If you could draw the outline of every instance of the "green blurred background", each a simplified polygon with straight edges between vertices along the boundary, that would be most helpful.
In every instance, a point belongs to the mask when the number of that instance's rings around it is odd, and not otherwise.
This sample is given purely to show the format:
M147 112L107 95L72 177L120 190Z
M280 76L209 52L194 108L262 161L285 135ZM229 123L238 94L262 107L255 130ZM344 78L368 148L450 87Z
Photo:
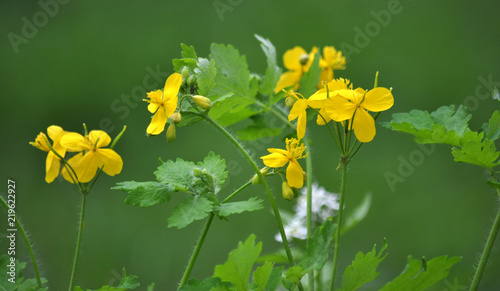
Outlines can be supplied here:
M247 0L185 1L114 1L69 1L65 4L48 0L49 17L37 1L3 1L0 14L2 105L0 110L1 130L1 176L4 180L3 193L7 188L7 178L15 179L18 188L16 209L30 234L43 275L50 281L50 290L64 290L68 284L77 231L80 196L73 186L61 179L47 185L44 180L45 154L29 145L39 132L54 124L70 131L81 131L84 121L90 129L105 128L113 138L125 124L128 130L115 149L124 159L124 168L120 175L113 177L103 175L89 197L80 264L76 284L94 289L107 284L116 284L123 267L131 274L138 275L142 291L153 281L158 290L175 290L204 223L199 222L181 230L167 228L166 219L179 199L150 209L124 205L125 193L110 189L116 182L130 180L153 180L158 158L200 161L211 150L224 156L233 171L226 186L225 195L252 177L251 170L243 159L222 136L204 123L178 130L176 142L168 145L163 135L147 139L145 132L150 116L141 92L162 87L144 88L143 79L157 69L164 76L173 72L171 60L180 57L180 42L194 46L199 56L207 57L211 42L233 45L246 55L251 72L263 73L267 63L254 34L269 38L275 45L279 56L296 44L305 47L332 45L356 48L345 70L335 76L350 78L356 86L371 87L376 70L380 71L379 85L393 88L396 105L378 119L387 122L392 113L414 109L433 110L442 105L467 103L474 116L470 124L473 129L480 127L498 104L475 97L481 78L500 82L500 32L497 1L374 0L354 1L251 1ZM436 290L459 290L468 283L496 209L495 192L484 183L486 176L481 168L453 162L449 146L437 146L430 154L414 142L410 136L391 132L378 126L376 140L364 146L349 168L346 204L346 211L358 204L366 192L373 192L373 205L366 220L342 238L340 268L345 269L359 249L365 252L387 239L389 254L380 266L381 276L365 290L375 289L401 272L408 256L432 258L439 255L462 256L462 262L454 267L448 280L437 284ZM213 274L214 265L225 262L228 252L253 232L264 244L264 252L273 252L281 246L272 239L277 230L268 203L265 210L231 217L229 222L215 221L191 276L201 279ZM338 152L332 150L332 144L325 128L310 125L315 180L331 191L339 192ZM498 240L481 285L481 290L500 289L500 244ZM280 138L248 144L255 158L264 155L267 147L282 147ZM291 210L294 205L280 198L280 181L271 179L281 208ZM383 174L388 172L406 176L391 189ZM258 195L265 199L262 188L255 186L244 192L243 197ZM17 246L19 260L30 261L24 246L19 239ZM411 173L400 172L401 162L411 160L415 163ZM380 11L395 11L380 24L375 24ZM119 100L125 95L134 96L121 112L117 107L126 105ZM6 253L6 239L0 238L0 253ZM6 231L6 215L2 215L0 234ZM367 29L370 36L362 41L358 33ZM26 22L37 23L36 31L25 28ZM231 8L218 13L216 4ZM29 264L25 275L33 276ZM18 36L12 44L13 33Z

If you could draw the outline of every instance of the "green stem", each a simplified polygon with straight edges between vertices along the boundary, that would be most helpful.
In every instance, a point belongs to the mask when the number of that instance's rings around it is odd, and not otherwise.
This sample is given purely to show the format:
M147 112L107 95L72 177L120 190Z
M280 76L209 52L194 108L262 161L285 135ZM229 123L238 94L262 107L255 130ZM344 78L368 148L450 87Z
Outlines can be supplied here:
M471 286L469 290L473 291L477 290L486 265L492 249L497 235L499 231L500 227L500 208L499 208L493 225L491 229L485 246L478 266L475 273ZM500 189L497 189L497 191L500 201Z
M21 223L18 218L16 214L14 214L14 217L17 228L21 233L26 244L32 263L37 283L37 288L42 288L42 284L41 280L37 263L34 254L31 244ZM0 198L0 202L4 207L7 211L11 209L7 203L1 195Z
M238 189L236 190L231 194L227 197L221 202L222 204L227 202L233 198L240 192L244 189L251 184L252 184L252 180L249 181L243 185Z
M337 223L335 231L334 244L334 251L333 264L331 280L330 291L333 291L334 287L335 279L336 275L338 258L339 248L339 243L341 232L342 224L343 210L345 194L345 190L347 170L347 161L343 160L343 156L341 160L342 162L342 174L341 189L339 205L339 210L337 216Z
M216 213L212 212L209 217L201 235L191 257L191 258L185 271L179 286L180 287L186 284L189 278L191 272L193 268L199 253L201 249L212 222L215 215L215 214Z
M313 233L312 208L312 163L311 154L306 155L306 162L307 188L307 236L312 238ZM314 291L314 269L308 274L309 290ZM304 145L305 143L306 148L309 148L309 144L307 136L304 140Z
M85 208L86 203L87 193L82 193L82 197L81 210L80 217L79 230L78 234L77 241L74 258L73 263L72 271L70 279L69 289L67 290L72 291L74 288L74 282L75 282L77 266L78 262L81 243L82 239L82 235L84 226Z
M260 170L248 153L238 141L223 127L206 115L200 113L196 113L192 113L201 116L208 122L220 131L223 135L227 137L240 152L248 162L251 166L259 178L262 183L264 187L274 213L277 224L280 232L287 257L291 266L294 266L294 261L288 242L286 235L284 231L283 223L278 208L271 190L265 178L260 171Z

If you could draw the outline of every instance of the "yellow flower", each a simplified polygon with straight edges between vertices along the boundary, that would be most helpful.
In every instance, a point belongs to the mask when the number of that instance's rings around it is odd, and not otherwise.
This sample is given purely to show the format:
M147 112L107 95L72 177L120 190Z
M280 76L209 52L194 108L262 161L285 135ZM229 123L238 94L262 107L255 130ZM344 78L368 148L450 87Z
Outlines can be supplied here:
M293 89L297 89L298 85L302 76L306 72L308 72L317 51L317 47L313 47L309 55L301 46L297 46L292 49L286 51L283 57L283 64L289 71L282 74L275 88L275 93L279 93L282 89L293 86Z
M326 83L334 79L334 70L344 70L346 65L346 60L341 51L337 51L333 46L325 46L323 49L323 56L320 60L319 66L323 69L322 70L319 77L320 81L317 88L322 88L324 83Z
M46 175L45 179L47 183L51 183L59 175L60 169L60 162L58 157L51 151L47 142L48 140L45 134L41 132L36 138L35 142L30 142L30 144L44 151L48 152L46 160ZM66 153L66 149L61 145L60 140L66 133L62 128L58 126L53 125L48 127L47 132L49 137L52 139L53 143L52 147L62 158Z
M286 176L288 183L290 187L298 188L302 187L304 182L303 171L300 165L297 160L303 158L307 157L307 153L304 157L305 146L303 144L299 144L299 140L294 138L290 139L286 139L286 150L274 148L267 149L271 154L261 157L265 165L271 167L275 168L279 168L285 166L288 162L289 164L286 171Z
M291 104L291 99L295 100L292 108L288 116L288 120L291 121L297 118L297 136L300 141L305 135L307 120L307 115L306 110L308 107L308 100L301 95L290 90L288 93L287 104Z
M114 150L107 148L103 148L111 143L111 139L106 132L99 130L93 130L87 135L85 137L77 133L72 132L65 134L61 140L61 144L67 148L67 151L74 152L80 152L67 161L77 174L78 181L85 183L91 181L100 167L108 175L113 176L121 172L123 165L122 159ZM68 181L73 182L65 168L63 171L63 177Z
M330 118L338 122L349 120L349 130L354 130L355 137L361 142L370 142L374 137L376 132L374 118L366 111L379 112L391 108L394 103L394 99L391 91L386 88L378 87L367 92L359 88L355 90L344 89L335 91L336 94L326 100L324 106L326 111Z
M149 92L147 97L150 99L145 99L143 100L149 102L148 109L150 112L154 114L150 124L147 129L147 135L157 135L163 132L168 119L175 111L177 107L178 97L177 95L182 83L182 76L178 73L174 73L169 76L165 83L164 90L158 90Z
M327 96L331 96L335 95L335 91L343 89L352 89L352 85L349 80L341 78L335 79L325 84L324 87L309 97L308 102L309 106L313 108L320 109L319 114L317 118L317 125L324 125L331 120L331 119L326 112L324 106Z

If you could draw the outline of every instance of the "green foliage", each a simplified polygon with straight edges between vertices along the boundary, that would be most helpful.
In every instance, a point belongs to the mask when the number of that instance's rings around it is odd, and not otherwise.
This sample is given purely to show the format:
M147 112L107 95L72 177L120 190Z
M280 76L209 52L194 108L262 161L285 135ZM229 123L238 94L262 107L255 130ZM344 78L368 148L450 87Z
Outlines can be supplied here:
M122 272L122 277L117 287L112 287L108 285L102 287L96 290L86 289L84 289L78 286L73 290L77 291L120 291L133 290L140 286L140 284L138 281L138 277L134 275L128 276L127 277L126 272L124 268Z
M215 79L217 74L217 70L216 65L214 60L209 60L205 58L199 58L197 61L197 66L194 70L197 82L198 88L198 94L204 96L210 96L211 92L215 85Z
M483 140L484 133L471 132L467 132L460 139L461 148L453 148L452 153L454 157L456 162L465 162L485 167L489 169L495 167L499 163L495 163L500 153L497 151L494 142L488 139Z
M178 158L175 162L170 160L165 162L161 161L155 173L157 181L138 182L134 181L119 182L111 189L118 189L129 193L124 202L129 205L134 205L143 207L157 205L170 200L172 194L176 192L184 192L189 195L183 202L176 206L168 220L169 227L183 228L195 221L203 219L213 212L221 218L246 211L255 211L263 208L262 199L252 198L245 201L226 203L219 203L216 196L220 191L228 176L225 160L211 151L202 162L195 163Z
M227 284L225 283L221 283L221 282L219 278L211 277L207 278L201 282L199 280L195 279L190 279L187 284L179 288L178 291L212 291L218 286L224 286Z
M380 263L385 257L387 255L382 255L387 247L387 243L385 241L384 244L377 254L376 245L375 245L372 250L366 254L359 252L357 253L353 262L346 269L342 277L342 288L337 291L347 291L356 290L366 283L370 282L377 278L379 274L377 268Z
M273 268L274 264L271 262L265 262L263 266L257 268L253 274L254 276L254 281L251 289L257 291L272 291L276 290L280 283L282 279L282 275L284 268L283 266L277 268Z
M194 72L194 68L196 67L197 60L197 56L195 50L193 46L188 46L184 44L181 44L182 51L181 54L182 58L180 59L175 59L171 62L173 62L174 69L175 71L180 73L183 67L185 66L189 68L191 72Z
M255 244L256 236L252 235L243 243L239 242L238 248L229 253L227 261L222 265L216 265L214 273L214 277L220 278L224 282L230 282L235 286L237 290L248 290L250 276L254 264L262 249L262 243Z
M383 286L382 291L414 290L414 291L425 290L429 287L445 278L449 275L450 269L452 266L460 261L460 257L455 257L449 258L446 256L437 257L427 262L423 259L422 261L417 260L409 256L407 265L402 273L392 281Z
M15 265L15 269L14 274L11 273L11 269L10 265L12 264L10 255L5 254L0 257L0 282L2 282L2 291L31 291L40 290L44 291L49 289L47 287L39 289L37 283L36 279L25 279L23 276L23 272L26 267L27 263L25 262L21 262L16 259L14 263ZM40 278L42 283L44 286L48 281L44 278Z
M493 141L497 140L500 136L500 114L498 110L496 110L492 115L488 123L485 123L482 128L483 128L483 132L486 134L486 138L492 141Z
M283 127L274 128L267 124L264 120L263 116L261 114L252 116L252 122L245 127L237 131L237 137L241 140L247 141L256 140L260 138L272 137L279 136L283 131Z
M274 96L274 89L279 79L281 74L281 68L277 65L276 50L271 41L262 37L258 35L254 36L260 41L260 45L265 54L267 58L267 68L262 80L260 87L260 91L262 94L266 94L270 96ZM274 98L270 97L271 102Z
M117 183L117 186L112 187L112 189L118 189L123 191L127 191L129 195L125 200L125 204L139 206L144 207L157 205L170 200L172 193L175 192L175 188L171 185L163 183L151 181L147 182L126 181Z

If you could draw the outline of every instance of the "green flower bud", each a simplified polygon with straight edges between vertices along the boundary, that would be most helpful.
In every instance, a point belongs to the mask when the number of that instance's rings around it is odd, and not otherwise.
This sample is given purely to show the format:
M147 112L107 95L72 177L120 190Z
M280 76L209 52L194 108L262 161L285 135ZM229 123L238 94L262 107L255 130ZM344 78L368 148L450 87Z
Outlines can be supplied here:
M212 104L209 98L199 95L195 95L192 97L194 102L198 105L204 109L210 109L212 106Z
M187 85L191 87L195 86L196 84L196 77L194 75L190 75L187 80Z
M178 124L181 120L182 117L180 113L178 112L174 112L170 117L172 121L176 124Z
M190 74L190 73L189 69L185 66L184 66L181 71L182 80L185 81L189 78Z
M309 59L309 55L308 54L304 54L300 56L299 61L302 66L306 65L308 63Z
M200 168L194 167L193 170L193 174L194 176L199 178L202 177L202 172Z
M251 180L252 182L252 184L257 185L263 183L260 180L259 176L256 173ZM263 176L266 177L268 172L269 167L265 167L260 170L260 171Z
M283 182L282 185L282 192L283 198L289 201L292 201L295 196L295 195L292 189L288 184L287 182Z
M170 143L174 141L175 141L176 137L176 129L174 123L170 124L167 130L166 134L167 142Z

